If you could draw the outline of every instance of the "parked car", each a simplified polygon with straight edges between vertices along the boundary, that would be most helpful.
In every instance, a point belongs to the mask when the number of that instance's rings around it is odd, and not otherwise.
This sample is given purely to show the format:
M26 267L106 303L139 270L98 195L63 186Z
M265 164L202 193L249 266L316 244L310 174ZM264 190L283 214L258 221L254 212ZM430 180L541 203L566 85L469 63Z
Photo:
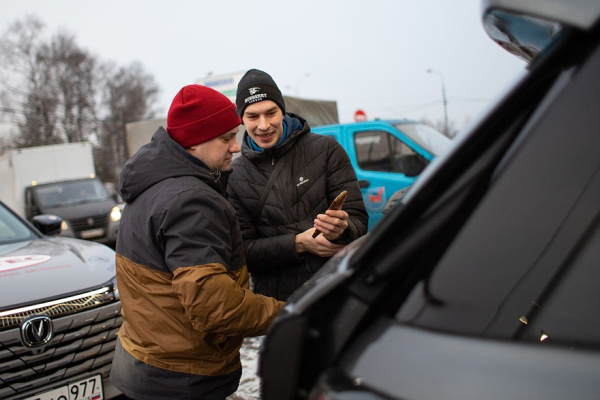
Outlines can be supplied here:
M312 128L312 132L334 137L345 149L355 170L369 217L369 232L382 219L386 205L393 194L411 185L434 158L448 152L453 141L441 132L423 123L403 119L401 120L378 120L319 126Z
M62 219L54 215L39 215L34 217L31 225L0 202L0 399L43 400L108 399L121 395L108 381L118 330L121 324L120 305L115 273L115 252L107 246L90 241L54 236L60 234Z
M522 78L492 109L459 138L449 153L434 160L401 201L370 234L345 249L294 294L267 334L259 362L264 400L313 399L592 399L600 393L600 271L600 112L600 2L581 0L488 0L482 2L484 28L494 41L530 63Z
M20 148L8 150L0 155L0 199L10 208L28 221L37 215L46 214L53 214L62 217L62 236L86 239L111 246L115 245L121 215L121 211L116 202L96 175L92 144L88 142L78 142Z

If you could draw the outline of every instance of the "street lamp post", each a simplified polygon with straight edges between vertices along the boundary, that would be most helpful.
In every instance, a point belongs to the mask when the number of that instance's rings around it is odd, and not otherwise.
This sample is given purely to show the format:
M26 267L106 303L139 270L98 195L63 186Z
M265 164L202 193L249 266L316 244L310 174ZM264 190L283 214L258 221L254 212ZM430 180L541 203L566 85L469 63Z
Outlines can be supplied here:
M299 78L295 87L294 89L291 85L286 85L285 88L290 90L294 90L295 96L298 97L299 97L299 87L303 80L310 76L310 73L306 72Z
M447 105L447 101L445 89L444 79L442 73L438 71L430 69L429 70L428 68L427 73L431 73L439 75L441 80L442 90L443 100L444 112L445 134L449 135L448 128L448 124Z
M299 95L299 87L301 82L306 78L310 76L310 73L307 72L299 79L296 86L295 93L298 98Z

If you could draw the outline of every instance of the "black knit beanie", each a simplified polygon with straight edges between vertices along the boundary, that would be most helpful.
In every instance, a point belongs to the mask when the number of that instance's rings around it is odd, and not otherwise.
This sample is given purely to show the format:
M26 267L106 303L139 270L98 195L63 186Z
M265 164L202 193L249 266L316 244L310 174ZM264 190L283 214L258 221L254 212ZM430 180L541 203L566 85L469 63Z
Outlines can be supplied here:
M236 99L236 103L240 116L243 117L244 111L248 105L265 100L270 100L276 103L285 115L285 103L282 94L277 85L269 74L260 70L252 69L247 71L238 84Z

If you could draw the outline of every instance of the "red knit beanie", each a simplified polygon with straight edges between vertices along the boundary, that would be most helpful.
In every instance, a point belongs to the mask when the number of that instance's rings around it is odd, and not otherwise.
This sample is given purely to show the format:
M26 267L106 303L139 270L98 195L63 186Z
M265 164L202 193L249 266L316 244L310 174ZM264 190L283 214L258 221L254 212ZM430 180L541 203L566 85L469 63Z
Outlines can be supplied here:
M233 129L241 124L241 120L237 114L235 106L226 96L215 90L205 86L194 84L183 87L174 98L167 115L167 131L172 139L185 148L208 141Z

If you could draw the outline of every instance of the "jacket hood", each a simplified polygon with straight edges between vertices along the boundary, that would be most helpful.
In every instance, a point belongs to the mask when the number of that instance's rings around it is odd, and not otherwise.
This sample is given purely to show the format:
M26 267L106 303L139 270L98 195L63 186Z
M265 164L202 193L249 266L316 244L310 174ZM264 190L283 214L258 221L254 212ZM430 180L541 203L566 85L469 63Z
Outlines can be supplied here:
M217 177L211 174L208 168L199 159L191 159L182 147L172 140L165 129L161 125L152 137L151 142L141 147L126 163L120 175L119 184L119 192L122 199L127 203L134 201L139 195L152 186L166 179L181 176L192 176L197 177L222 194L224 193L224 185L222 181L226 181L226 176L222 177L220 184L216 182Z
M250 138L246 130L244 134L241 152L242 155L253 161L257 161L264 160L270 162L274 158L279 158L289 150L300 137L310 132L310 127L305 119L293 113L289 113L284 116L284 119L288 130L291 130L284 142L278 146L261 152L253 149L249 142Z

